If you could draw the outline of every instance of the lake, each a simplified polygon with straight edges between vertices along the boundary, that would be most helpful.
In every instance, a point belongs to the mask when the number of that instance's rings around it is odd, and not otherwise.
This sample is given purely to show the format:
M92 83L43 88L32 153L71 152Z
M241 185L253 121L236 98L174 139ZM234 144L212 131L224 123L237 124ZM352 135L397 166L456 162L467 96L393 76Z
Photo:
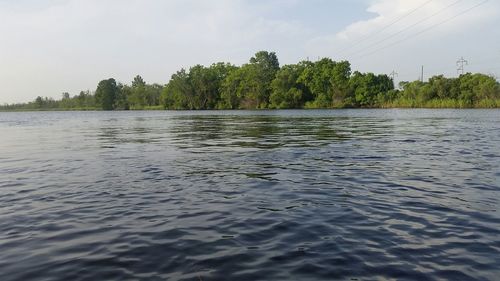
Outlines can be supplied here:
M425 280L498 280L500 273L500 110L390 110L201 111L71 112L0 112L0 280L263 280Z

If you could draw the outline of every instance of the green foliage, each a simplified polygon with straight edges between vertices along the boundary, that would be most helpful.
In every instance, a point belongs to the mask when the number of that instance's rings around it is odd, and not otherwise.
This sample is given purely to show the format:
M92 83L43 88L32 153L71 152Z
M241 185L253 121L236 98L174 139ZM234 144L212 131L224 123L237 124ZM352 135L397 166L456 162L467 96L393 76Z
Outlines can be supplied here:
M262 51L257 53L250 59L250 63L246 64L230 73L222 83L220 88L221 96L221 101L218 108L235 109L249 109L268 108L270 95L272 90L271 83L279 69L279 62L275 53L271 52Z
M375 107L382 103L390 100L396 96L397 92L393 91L394 89L393 81L386 75L376 75L372 73L366 73L364 74L356 71L352 76L349 82L350 86L350 94L346 102L349 106L358 107Z
M467 73L456 78L447 78L442 75L432 77L427 81L400 82L399 89L394 89L393 81L387 75L370 73L351 72L350 63L346 61L336 62L328 58L324 58L315 62L305 61L280 67L279 60L274 52L259 51L248 62L240 67L220 62L208 66L196 65L188 69L182 69L173 74L167 85L149 84L138 74L129 85L118 83L112 78L100 81L95 92L83 91L73 97L67 92L62 93L60 100L39 96L33 102L0 106L0 110L60 110L73 109L84 110L101 109L108 110L153 109L199 110L206 109L324 108L367 107L391 107L468 108L472 107L491 108L500 108L500 85L496 79L488 75Z
M104 110L111 110L115 109L115 102L119 94L119 89L116 82L114 78L109 79L100 81L98 85L95 93L95 97L98 104Z
M114 109L127 110L131 109L130 108L130 103L128 99L130 91L130 87L121 83L118 83L117 88L116 97L115 95Z
M125 89L125 91L128 96L128 101L132 109L142 109L146 104L146 83L141 76L137 75L133 80L131 85L132 86L127 89Z
M276 108L280 109L289 108L303 108L305 103L311 101L313 98L309 90L299 79L303 72L308 66L308 62L303 62L293 65L285 65L277 72L275 78L271 84L272 92L270 96L270 108Z
M46 109L56 107L58 107L57 101L53 100L55 99L45 97L45 98L38 96L35 100L34 104L34 108L39 109Z
M244 67L238 68L231 72L222 82L220 90L221 98L218 108L223 109L238 109L243 96L244 91L243 87L245 78L245 69Z
M221 98L220 91L221 85L224 80L236 67L226 63L216 63L209 67L205 67L200 64L190 68L188 72L183 69L172 75L170 82L164 89L161 96L161 101L164 107L168 109L215 109L219 104Z
M86 91L80 91L80 93L72 98L73 102L73 106L68 108L90 109L94 109L96 107L95 100L95 96L88 90Z
M304 70L299 78L299 82L303 83L310 91L313 97L313 101L307 105L308 107L321 108L328 108L341 106L348 93L349 81L351 70L349 62L345 61L340 62L336 62L328 58L324 58L316 62L307 64Z
M130 108L133 109L143 109L147 107L156 106L160 104L162 89L163 91L163 86L156 84L147 84L141 76L137 75L133 80L130 87L125 85L122 90L124 97L125 97L124 104L121 108L126 109Z
M238 109L250 109L265 108L267 105L267 99L270 87L268 82L263 80L263 73L259 71L259 67L251 64L246 64L229 75L223 82L221 89L222 104L221 104L220 108Z
M170 81L164 89L162 94L162 98L165 108L174 109L194 109L193 96L194 96L192 87L189 80L189 75L183 68L181 70L172 75Z
M423 83L419 81L399 83L403 88L402 92L390 102L386 102L384 106L397 107L417 107L440 108L462 108L481 107L479 108L497 107L500 99L500 87L495 78L482 74L474 74L468 73L456 78L447 78L442 75L431 77L428 82Z

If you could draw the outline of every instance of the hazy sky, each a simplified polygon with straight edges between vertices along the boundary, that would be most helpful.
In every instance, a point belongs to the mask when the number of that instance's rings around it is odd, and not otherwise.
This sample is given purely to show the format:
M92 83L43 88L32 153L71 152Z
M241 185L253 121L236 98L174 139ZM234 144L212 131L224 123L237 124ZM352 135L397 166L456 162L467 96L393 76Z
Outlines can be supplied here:
M396 80L414 80L419 78L421 65L425 66L425 76L440 73L456 76L456 61L462 56L469 61L466 71L489 73L496 76L500 74L500 0L466 0L152 0L0 0L0 103L22 102L32 100L38 95L58 98L66 91L73 95L87 89L94 90L99 80L112 77L127 84L139 73L147 82L167 83L172 73L181 68L197 64L207 65L219 61L227 61L237 64L245 63L258 50L276 51L282 65L309 58L313 60L326 56L336 60L347 59L351 61L353 70L389 73L394 70L400 74Z

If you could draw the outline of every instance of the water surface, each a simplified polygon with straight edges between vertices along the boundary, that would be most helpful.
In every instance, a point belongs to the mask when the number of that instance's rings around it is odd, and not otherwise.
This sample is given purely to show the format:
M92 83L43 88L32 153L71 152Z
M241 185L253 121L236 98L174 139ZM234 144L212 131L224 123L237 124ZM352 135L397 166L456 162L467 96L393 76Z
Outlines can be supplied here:
M500 110L375 110L293 111L118 112L44 112L0 113L0 271L2 280L363 280L397 279L402 280L499 280L500 269Z

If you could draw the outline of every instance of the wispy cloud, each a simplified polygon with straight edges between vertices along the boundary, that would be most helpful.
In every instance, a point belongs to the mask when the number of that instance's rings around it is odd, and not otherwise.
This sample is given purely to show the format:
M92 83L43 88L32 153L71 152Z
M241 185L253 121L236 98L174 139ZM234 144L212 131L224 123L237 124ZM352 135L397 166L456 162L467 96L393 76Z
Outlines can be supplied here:
M206 64L221 60L230 60L237 63L245 62L255 51L262 49L274 49L285 44L297 47L297 38L309 32L298 23L293 21L274 19L265 14L284 5L293 7L294 1L285 3L281 0L271 1L220 0L216 1L186 0L163 1L159 0L141 1L137 0L64 0L58 1L0 1L0 33L2 37L0 48L0 83L5 86L0 91L0 101L20 101L38 95L56 95L67 90L74 92L91 87L100 79L110 76L127 81L136 73L141 73L149 80L166 82L170 74L179 68L198 63Z
M396 0L375 0L370 2L366 10L373 15L370 18L353 22L337 33L313 38L307 43L307 49L309 53L319 53L325 56L332 56L338 59L347 59L352 61L363 70L391 71L392 68L405 68L405 66L420 67L420 63L430 65L432 70L452 69L434 66L443 63L443 58L448 66L454 63L453 58L459 54L463 54L472 49L477 55L486 49L489 54L495 51L491 48L499 47L498 40L492 40L494 34L499 35L494 26L500 18L500 2L479 0L420 0L416 1ZM409 74L404 79L414 79L417 75ZM474 46L470 45L479 38L483 40ZM484 30L484 34L478 34L477 30Z
M311 48L320 46L334 46L336 51L347 49L351 47L358 50L368 50L376 43L391 43L387 38L396 41L409 35L415 34L435 26L440 25L439 31L434 34L439 37L443 32L460 32L471 25L476 26L500 16L500 3L489 3L483 0L420 0L416 1L398 0L375 0L367 7L367 11L373 14L371 18L354 22L337 33L315 38L308 43ZM470 8L474 8L474 12L466 13ZM440 24L448 19L450 24ZM490 4L489 6L482 4Z
M110 76L127 83L135 74L141 74L150 82L167 82L170 75L178 69L198 63L205 64L222 60L243 64L256 51L264 49L276 51L283 63L292 62L308 57L329 56L340 59L339 50L347 49L346 54L369 49L370 44L414 22L427 16L457 0L434 0L416 13L381 32L377 33L384 26L427 0L375 0L367 3L364 10L353 11L353 7L359 7L361 1L285 0L215 0L211 1L199 0L23 0L16 1L0 0L0 85L0 102L26 101L38 95L57 96L65 90L73 94L83 89L93 89L99 80ZM494 26L498 22L500 6L497 1L491 0L487 4L445 25L423 37L427 45L417 47L404 45L401 52L398 48L392 48L362 60L354 61L355 67L363 70L384 71L395 66L393 60L413 66L416 62L408 58L408 52L414 53L413 57L443 57L439 48L429 49L436 44L454 46L453 39L447 38L446 45L439 41L445 34L460 34L460 38L464 38L464 34L477 41L479 35L484 44L462 44L463 49L479 53L489 53L485 46L498 47L498 32ZM417 28L424 28L482 0L464 0ZM367 36L373 37L354 48L352 44ZM347 20L357 18L364 20L354 20L342 28ZM486 30L484 35L478 34L477 29ZM350 13L349 17L343 17L345 13Z

